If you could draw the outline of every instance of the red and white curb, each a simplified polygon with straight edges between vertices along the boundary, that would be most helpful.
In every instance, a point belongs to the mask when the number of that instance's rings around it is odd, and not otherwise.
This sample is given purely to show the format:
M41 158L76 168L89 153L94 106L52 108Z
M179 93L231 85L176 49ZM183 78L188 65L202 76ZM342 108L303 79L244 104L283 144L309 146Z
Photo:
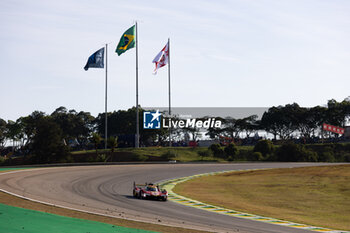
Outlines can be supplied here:
M167 190L169 194L168 200L184 205L208 211L235 217L258 221L273 224L295 228L313 231L319 232L336 233L350 233L349 231L336 230L320 227L313 226L291 222L277 219L273 218L260 216L229 209L207 204L202 202L185 197L177 194L173 192L173 188L178 184L198 177L216 175L225 173L230 172L244 171L248 171L248 170L231 170L227 171L213 172L179 178L167 180L158 184ZM249 171L256 170L265 170L263 169L248 169Z

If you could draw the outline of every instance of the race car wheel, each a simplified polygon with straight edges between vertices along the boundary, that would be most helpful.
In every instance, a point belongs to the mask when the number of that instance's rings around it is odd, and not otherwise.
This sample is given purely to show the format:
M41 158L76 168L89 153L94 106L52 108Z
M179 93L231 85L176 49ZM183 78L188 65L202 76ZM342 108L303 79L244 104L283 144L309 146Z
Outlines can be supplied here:
M136 197L137 195L138 194L134 191L136 190L133 190L133 197Z
M139 199L143 199L142 191L140 191L139 194Z
M163 197L162 199L163 201L167 201L167 197Z

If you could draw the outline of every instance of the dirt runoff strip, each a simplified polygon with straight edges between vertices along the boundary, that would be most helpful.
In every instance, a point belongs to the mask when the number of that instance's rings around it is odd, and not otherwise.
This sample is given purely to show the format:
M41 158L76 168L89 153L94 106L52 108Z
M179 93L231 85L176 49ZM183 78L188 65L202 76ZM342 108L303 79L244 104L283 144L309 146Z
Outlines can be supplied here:
M36 225L35 221L45 216L44 214L50 215L51 214L60 217L64 216L66 217L75 219L77 224L76 225L82 224L86 220L93 222L102 227L101 222L109 226L103 226L106 229L110 229L110 231L102 231L104 232L122 232L115 229L123 229L119 227L129 228L130 231L123 231L123 233L128 232L148 232L152 231L155 232L178 233L205 233L205 231L194 230L176 227L172 227L123 219L110 217L82 212L34 202L11 195L0 191L0 232L13 233L21 232L30 233L63 232L71 233L102 232L101 230L95 231L92 230L96 228L82 229L79 231L74 231L74 229L78 229L78 225L76 228L72 225L64 229L60 228L65 221L63 221L58 224L54 224L59 230L56 231L52 228L43 227L41 232L34 228L30 228L30 225ZM13 224L21 222L21 215L12 214L10 218L7 212L6 206L13 207L19 207L18 209L27 211L29 210L33 210L39 213L38 215L33 215L20 225L15 225L10 228ZM25 169L23 168L0 168L0 173L9 172L14 170ZM51 221L52 224L57 221ZM112 224L115 227L110 227Z
M268 217L260 216L229 209L207 204L179 195L172 191L175 186L179 183L181 183L197 177L215 175L230 172L248 171L259 170L267 170L265 169L249 169L245 170L233 170L214 172L199 174L191 176L178 178L164 181L159 184L168 191L169 195L168 200L173 201L180 204L197 208L208 211L235 217L241 218L273 224L289 227L307 230L318 232L335 233L350 233L349 231L335 230L321 227L313 226L291 222L277 219Z

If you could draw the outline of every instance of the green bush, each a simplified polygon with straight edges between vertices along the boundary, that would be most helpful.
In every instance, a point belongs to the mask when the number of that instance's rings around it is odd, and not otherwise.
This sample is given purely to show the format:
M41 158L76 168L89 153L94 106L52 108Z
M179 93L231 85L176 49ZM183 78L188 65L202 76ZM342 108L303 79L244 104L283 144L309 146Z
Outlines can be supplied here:
M86 158L86 162L95 162L96 160L93 156L89 156Z
M213 152L214 152L220 149L221 148L220 144L213 144L209 146L208 149L212 151Z
M136 156L136 160L139 161L145 161L149 158L147 156L139 154L139 155Z
M319 156L319 161L324 162L334 162L335 160L334 153L331 151L324 151L326 152L322 152Z
M200 157L204 158L205 157L211 157L212 155L211 151L209 150L200 150L202 151L197 151L197 153Z
M106 162L108 158L107 158L106 154L98 154L97 159L96 158L97 162Z
M30 145L31 149L31 154L33 154L36 163L50 163L59 161L63 158L67 158L69 151L69 147L63 143L63 132L59 125L54 121L50 118L46 117L40 120L36 126L36 132L33 137Z
M5 157L1 156L0 157L0 165L4 164L6 160Z
M303 147L301 149L301 156L300 156L298 161L303 162L317 162L318 160L318 154L316 152L309 150L308 150Z
M301 145L297 145L293 143L286 143L281 146L276 152L275 157L277 161L288 162L314 162L318 161L318 157L317 153L311 150L306 149L305 147Z
M343 155L343 161L346 162L350 162L350 153L347 153Z
M220 147L219 149L214 152L214 156L218 158L227 159L227 157L224 151L224 148Z
M261 140L255 145L254 150L254 152L259 152L265 157L273 153L275 148L272 142L268 140Z
M226 157L227 157L231 160L234 160L236 157L238 153L238 149L236 145L232 143L229 144L229 145L224 148L224 153L225 151Z
M318 161L327 162L342 162L346 161L346 156L344 156L350 152L350 143L326 143L324 144L317 144L305 145L305 147L314 151L318 153Z
M319 156L319 161L324 162L333 162L335 161L334 150L334 146L329 145L324 147L318 152Z
M250 159L250 157L253 152L253 150L252 149L248 149L240 147L238 151L238 153L235 160L245 161L249 161Z
M177 156L177 154L173 151L168 151L164 153L161 155L162 158L166 160L170 160L176 158Z
M227 158L225 154L224 149L218 144L211 144L213 145L209 146L209 148L213 153L214 157L221 158L227 159L225 158Z
M64 158L59 160L60 163L74 163L75 162L73 157L70 155L68 155Z
M253 161L259 161L263 160L263 156L261 152L252 152L254 153L250 153L248 156L248 160Z
M298 146L294 144L290 143L286 144L283 144L276 152L276 159L277 161L288 162L293 162L297 161Z

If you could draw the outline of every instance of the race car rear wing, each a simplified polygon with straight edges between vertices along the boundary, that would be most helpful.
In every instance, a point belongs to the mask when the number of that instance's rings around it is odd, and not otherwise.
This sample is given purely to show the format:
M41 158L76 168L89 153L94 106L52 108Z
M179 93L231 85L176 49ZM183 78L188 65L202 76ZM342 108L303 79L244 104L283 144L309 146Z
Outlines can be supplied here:
M139 187L144 187L148 185L155 185L152 183L147 183L147 182L144 184L136 184L134 180L133 185L134 188ZM156 185L158 189L158 190L162 190L163 191L159 185Z
M147 186L147 182L144 184L136 184L134 180L133 184L134 188L137 186Z

